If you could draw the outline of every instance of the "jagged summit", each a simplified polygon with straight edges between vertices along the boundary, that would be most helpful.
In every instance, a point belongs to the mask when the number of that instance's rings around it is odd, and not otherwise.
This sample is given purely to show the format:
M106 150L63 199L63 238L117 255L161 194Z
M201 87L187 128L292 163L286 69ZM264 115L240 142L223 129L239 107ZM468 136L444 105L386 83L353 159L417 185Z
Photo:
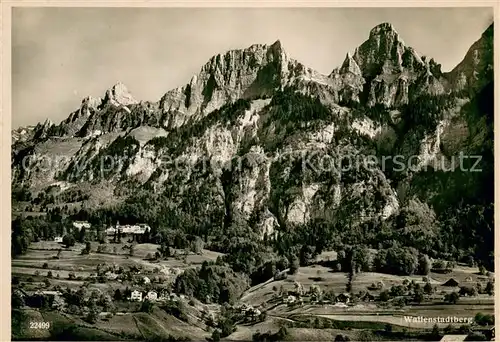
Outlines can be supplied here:
M215 66L223 64L224 62L229 63L236 59L241 59L242 62L247 62L251 61L255 62L262 61L266 55L270 55L275 58L278 58L285 54L281 41L279 39L271 44L253 44L245 48L229 50L223 53L220 53L211 57L206 64L202 67L201 72L214 68Z
M339 69L340 73L352 73L356 75L361 75L361 71L358 65L354 59L351 53L347 53L346 57L342 65Z
M271 47L275 49L280 49L280 51L283 47L281 42L278 38L274 43L271 44Z
M324 75L289 57L285 51L282 42L278 39L271 43L250 45L245 48L229 50L213 56L183 85L166 92L158 102L144 105L146 115L133 105L139 104L122 81L118 81L106 91L103 98L88 96L83 99L80 106L61 125L63 134L85 134L82 130L98 129L104 132L116 130L132 121L134 125L148 124L172 129L197 120L227 103L241 99L264 98L273 96L276 90L291 86L304 93L313 93L332 103L357 103L369 106L380 104L389 107L397 107L408 102L410 98L422 93L443 93L443 75L438 64L432 59L420 57L416 51L405 44L391 23L384 22L371 29L366 40L352 53L348 52L341 66L334 69L330 75ZM471 49L462 66L458 66L450 75L445 75L451 87L464 88L466 84L474 84L476 72L485 69L477 63L489 48L484 43L493 31L491 27ZM116 108L119 115L108 118L105 114L109 105Z
M127 87L123 83L119 81L109 89L106 92L104 99L105 102L110 102L116 105L125 105L136 104L139 102L133 98Z
M359 66L364 76L370 78L380 73L382 66L386 69L393 68L396 73L402 71L403 63L407 65L421 64L421 60L417 60L414 55L404 43L394 28L391 23L382 23L373 28L370 32L368 39L355 50L353 58ZM408 60L404 61L405 57Z
M228 102L234 101L240 98L246 98L270 95L274 89L279 86L288 72L290 60L284 50L280 39L271 44L254 44L242 49L234 49L212 56L202 67L197 75L193 75L187 84L167 92L160 101L160 107L163 112L173 113L167 119L166 127L176 127L183 124L189 118L195 116L202 116Z
M398 34L394 27L391 23L385 22L376 26L370 30L370 37L383 34L385 35L389 34L398 35Z

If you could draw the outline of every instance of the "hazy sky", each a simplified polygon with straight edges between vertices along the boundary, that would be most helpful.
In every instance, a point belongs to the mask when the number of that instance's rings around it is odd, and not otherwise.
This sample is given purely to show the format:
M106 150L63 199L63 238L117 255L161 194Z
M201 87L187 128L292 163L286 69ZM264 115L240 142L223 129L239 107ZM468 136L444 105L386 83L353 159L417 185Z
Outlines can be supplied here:
M89 95L102 97L107 89L119 80L126 85L136 99L157 101L167 91L188 82L211 56L235 48L244 48L256 43L271 43L279 39L290 56L323 73L330 73L333 68L341 64L347 52L352 51L366 39L371 28L382 22L391 22L406 44L415 48L420 54L432 57L443 66L443 72L452 69L493 20L493 10L488 8L359 8L283 9L151 8L14 8L12 14L12 127L35 124L48 117L57 123L79 107L82 98Z

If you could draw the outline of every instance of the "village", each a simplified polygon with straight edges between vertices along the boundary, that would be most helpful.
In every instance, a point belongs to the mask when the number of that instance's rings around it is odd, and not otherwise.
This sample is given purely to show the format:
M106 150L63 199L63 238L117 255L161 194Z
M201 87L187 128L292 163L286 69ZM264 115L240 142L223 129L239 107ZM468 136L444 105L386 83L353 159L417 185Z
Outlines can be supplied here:
M106 240L81 243L77 242L68 243L68 235L55 237L52 241L41 241L33 243L27 255L13 260L13 307L35 310L47 310L82 317L83 321L94 326L118 317L133 316L140 312L149 312L154 305L187 320L184 312L190 312L205 329L218 320L222 307L207 297L203 303L193 296L176 292L174 287L177 277L188 269L201 266L208 261L215 262L222 254L203 249L197 252L173 249L167 258L156 256L163 247L150 243L142 243L144 235L150 233L151 229L147 224L122 225L117 223L104 229ZM366 272L355 276L351 291L346 291L347 275L317 264L299 268L298 273L292 274L289 269L277 270L271 279L247 290L239 300L225 307L238 324L259 324L269 317L300 317L306 313L311 317L352 317L356 315L397 325L403 312L431 312L437 308L449 310L455 303L465 301L476 305L461 309L464 315L475 316L477 311L492 312L492 275L453 265L440 272L425 276L399 277ZM96 233L89 222L75 221L69 231L76 236L84 230L91 236ZM486 325L491 324L490 317L487 313L482 319ZM395 317L388 320L389 312ZM439 325L443 330L447 325Z

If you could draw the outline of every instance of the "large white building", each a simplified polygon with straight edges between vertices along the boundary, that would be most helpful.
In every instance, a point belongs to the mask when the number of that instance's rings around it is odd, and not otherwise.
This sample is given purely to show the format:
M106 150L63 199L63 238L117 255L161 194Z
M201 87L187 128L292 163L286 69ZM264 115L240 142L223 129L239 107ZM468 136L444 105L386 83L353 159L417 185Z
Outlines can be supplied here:
M89 222L83 221L74 221L73 223L73 227L77 228L77 229L81 230L82 228L89 229L91 228L91 224Z
M147 231L150 231L151 229L148 224L128 225L120 225L119 222L116 226L107 228L105 233L109 236L115 235L118 230L121 234L143 234Z

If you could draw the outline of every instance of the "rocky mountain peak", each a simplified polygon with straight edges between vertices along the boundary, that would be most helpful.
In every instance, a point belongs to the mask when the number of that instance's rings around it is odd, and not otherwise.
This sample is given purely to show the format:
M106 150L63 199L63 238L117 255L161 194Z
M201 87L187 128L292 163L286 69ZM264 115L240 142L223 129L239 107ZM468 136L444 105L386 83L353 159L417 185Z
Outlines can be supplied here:
M346 57L340 69L339 70L340 73L351 73L356 75L360 75L362 74L361 70L356 62L353 57L351 53L347 53Z
M137 104L139 101L135 100L125 85L121 82L117 82L117 83L107 90L105 96L104 101L109 102L115 105L124 105Z
M240 98L248 98L271 95L273 89L279 86L288 69L288 58L279 39L271 44L255 44L243 49L234 49L214 56L203 66L198 74L193 76L188 84L170 91L165 94L160 101L160 109L171 114L163 124L167 127L177 127L181 125L193 116L202 116L218 108L225 103L234 101Z
M79 113L79 114L86 115L86 116L90 115L90 110L97 110L101 105L103 101L100 97L94 98L96 97L88 96L84 98L83 98L80 106Z
M270 45L270 49L275 52L279 54L284 53L284 50L281 41L279 39L274 42L274 43Z
M39 138L43 139L47 137L50 130L54 125L54 123L48 118L47 117L43 123L39 123L35 126L34 131L34 137L38 139Z
M411 71L423 65L422 61L412 48L407 47L391 23L382 23L371 30L368 39L356 49L353 57L359 66L362 72L364 77L372 78L382 72L387 73L397 73L407 69Z
M399 38L399 36L397 32L394 28L392 24L387 22L385 22L376 26L370 30L370 39L372 39L377 36L393 36L397 38Z

